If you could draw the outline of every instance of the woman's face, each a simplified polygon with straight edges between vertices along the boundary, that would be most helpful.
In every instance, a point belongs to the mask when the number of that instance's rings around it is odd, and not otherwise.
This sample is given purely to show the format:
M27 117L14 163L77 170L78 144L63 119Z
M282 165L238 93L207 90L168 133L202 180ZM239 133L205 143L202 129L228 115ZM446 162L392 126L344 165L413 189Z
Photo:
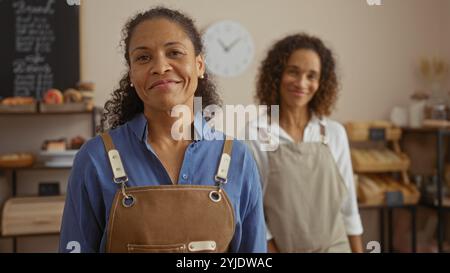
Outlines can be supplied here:
M315 51L307 49L300 49L293 52L289 58L282 75L280 86L281 108L284 104L288 108L297 108L306 107L313 97L319 88L319 84L321 68L320 57Z
M146 109L160 111L170 111L174 106L182 104L192 106L193 102L193 97L198 84L198 78L204 74L205 67L202 55L196 56L193 44L187 35L179 25L168 20L159 18L145 21L139 24L133 31L129 46L130 72L130 79L136 90L139 97L143 102Z

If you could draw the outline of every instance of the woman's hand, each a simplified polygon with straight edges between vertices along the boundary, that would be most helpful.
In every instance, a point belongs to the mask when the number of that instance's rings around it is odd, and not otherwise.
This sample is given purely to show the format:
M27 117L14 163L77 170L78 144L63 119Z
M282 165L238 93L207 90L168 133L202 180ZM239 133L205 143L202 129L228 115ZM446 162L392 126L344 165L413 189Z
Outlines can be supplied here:
M357 236L348 236L351 249L353 253L364 253L364 250L362 244L362 239L360 235L355 235Z
M278 247L276 245L275 241L272 239L268 241L267 247L268 253L279 253Z

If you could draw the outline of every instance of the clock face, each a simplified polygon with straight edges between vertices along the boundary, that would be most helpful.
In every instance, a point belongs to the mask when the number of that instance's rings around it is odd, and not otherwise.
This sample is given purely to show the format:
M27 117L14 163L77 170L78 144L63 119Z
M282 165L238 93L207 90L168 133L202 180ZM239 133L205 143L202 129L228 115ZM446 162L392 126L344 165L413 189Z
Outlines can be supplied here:
M253 59L254 53L254 46L253 41L248 31L235 21L221 21L210 26L203 35L203 39L206 50L206 56L205 60L207 69L212 73L219 76L230 77L237 76L246 70Z

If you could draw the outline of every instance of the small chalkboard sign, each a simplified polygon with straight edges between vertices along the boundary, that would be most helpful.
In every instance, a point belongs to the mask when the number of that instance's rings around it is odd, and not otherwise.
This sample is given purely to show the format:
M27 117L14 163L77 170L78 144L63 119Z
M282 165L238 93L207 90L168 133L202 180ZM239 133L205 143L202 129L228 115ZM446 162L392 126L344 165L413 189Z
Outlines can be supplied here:
M60 195L60 191L59 182L42 182L44 183L39 183L39 196L56 196Z
M0 45L0 58L1 62L0 71L0 98L12 96L32 96L39 100L47 89L52 88L65 89L71 87L75 87L80 75L79 46L79 6L75 5L70 1L62 0L0 0L0 33L2 33L2 41Z
M391 207L404 205L404 200L403 193L400 191L389 191L385 193L386 206Z
M382 141L386 140L386 130L383 128L370 128L369 131L369 140L374 141Z

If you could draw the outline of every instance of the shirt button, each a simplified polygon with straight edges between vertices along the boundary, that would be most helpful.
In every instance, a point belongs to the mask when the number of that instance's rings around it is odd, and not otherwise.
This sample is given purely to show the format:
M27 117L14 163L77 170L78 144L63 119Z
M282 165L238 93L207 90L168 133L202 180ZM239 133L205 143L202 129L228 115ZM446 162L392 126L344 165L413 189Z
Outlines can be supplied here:
M187 174L183 174L182 177L185 181L186 180L188 179L188 175Z

